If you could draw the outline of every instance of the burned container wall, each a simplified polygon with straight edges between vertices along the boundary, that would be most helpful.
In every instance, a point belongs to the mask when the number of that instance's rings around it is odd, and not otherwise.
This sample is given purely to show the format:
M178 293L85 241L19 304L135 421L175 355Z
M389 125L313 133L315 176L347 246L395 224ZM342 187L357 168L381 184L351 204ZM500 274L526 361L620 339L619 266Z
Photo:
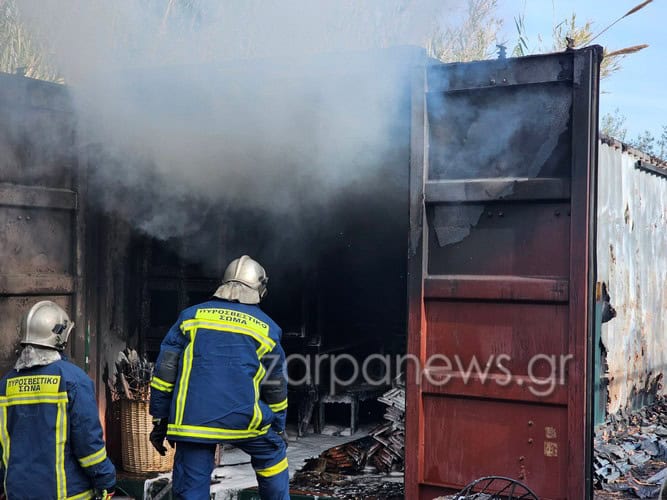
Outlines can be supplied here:
M599 158L597 263L599 282L606 283L611 303L617 313L616 317L602 326L602 345L606 354L608 394L608 412L613 413L624 407L635 408L651 403L657 395L664 395L664 378L667 367L667 344L664 339L667 332L667 188L667 167L658 166L644 155L626 150L622 144L612 140L604 140L600 147Z
M4 373L12 364L19 341L19 325L21 318L34 303L41 300L52 300L64 307L78 325L70 338L70 353L81 366L86 366L86 333L83 285L85 209L81 188L83 175L76 157L74 123L67 92L63 86L21 77L1 74L0 79L0 227L0 327L2 331L2 343L0 347L0 368Z
M462 487L481 476L498 475L526 482L542 499L584 499L589 492L590 397L589 378L594 272L595 183L599 47L578 51L516 59L428 67L414 84L411 177L411 233L409 259L409 354L419 359L420 371L408 369L406 473L406 498L426 498Z
M408 130L404 128L394 142L396 150L386 161L376 178L357 188L341 191L338 199L323 206L305 206L305 215L285 221L285 216L240 205L233 209L226 207L210 211L221 214L220 221L211 220L206 223L207 231L197 233L200 242L195 249L186 249L187 238L175 238L165 241L135 234L133 246L134 252L128 264L133 270L126 279L133 282L138 295L131 304L138 331L137 346L151 358L156 357L160 342L183 308L208 299L218 286L226 264L240 255L247 254L256 259L266 268L270 278L268 294L261 306L282 328L287 339L293 337L318 343L324 350L359 349L371 352L402 352L405 341L405 266L407 222L407 177L409 157Z
M132 264L136 270L135 283L134 310L138 332L137 346L140 352L144 353L152 360L156 359L161 342L169 329L176 320L180 311L191 305L204 301L211 297L222 274L220 268L224 252L222 240L223 231L217 229L222 226L211 222L205 226L212 228L198 236L200 248L194 252L188 246L189 238L175 238L165 241L139 235L135 238ZM204 266L198 264L203 261L214 261L214 269L206 270ZM203 246L207 247L206 256L201 251Z

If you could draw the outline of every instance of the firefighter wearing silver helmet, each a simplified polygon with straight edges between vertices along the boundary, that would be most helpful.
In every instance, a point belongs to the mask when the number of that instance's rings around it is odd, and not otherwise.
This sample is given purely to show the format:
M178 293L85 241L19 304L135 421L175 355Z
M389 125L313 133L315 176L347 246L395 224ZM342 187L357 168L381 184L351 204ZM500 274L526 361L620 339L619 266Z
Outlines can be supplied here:
M173 491L176 499L207 500L210 495L210 477L213 469L216 443L227 442L249 454L257 477L260 497L264 500L289 500L289 473L286 453L287 439L284 432L287 406L287 385L283 369L286 356L280 344L282 330L258 305L266 294L267 274L259 263L245 255L229 263L221 284L209 301L184 309L163 340L151 384L150 412L155 419L150 441L159 453L166 454L165 439L176 444L173 474Z
M34 305L25 317L22 323L22 333L21 344L44 347L61 351L64 349L74 325L70 320L66 312L58 305L50 301L41 301Z
M215 297L226 300L239 302L243 304L258 304L265 297L267 290L268 277L263 267L257 262L245 254L239 258L233 260L227 267L224 273L222 285L218 288L214 294Z
M2 470L4 493L7 498L41 499L46 498L64 499L74 497L83 499L106 498L113 494L115 483L115 469L107 457L92 380L79 368L62 357L62 353L74 325L63 308L50 301L41 301L34 305L25 316L21 325L21 342L23 348L13 370L0 380L0 401L6 412L4 423L6 430L0 437L0 446L3 450ZM44 449L55 449L55 454L43 454Z

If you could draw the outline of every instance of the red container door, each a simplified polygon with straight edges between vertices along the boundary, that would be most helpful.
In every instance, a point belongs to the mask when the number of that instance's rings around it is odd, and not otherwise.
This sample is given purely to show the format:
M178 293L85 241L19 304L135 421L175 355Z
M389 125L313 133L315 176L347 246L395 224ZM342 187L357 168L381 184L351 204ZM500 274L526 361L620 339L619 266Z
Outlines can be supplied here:
M518 479L534 489L541 499L583 499L588 493L590 453L589 366L594 277L595 189L597 134L597 103L600 48L594 47L565 53L474 63L430 66L414 80L412 105L411 220L409 275L408 406L406 454L406 499L430 499L482 476L497 475Z

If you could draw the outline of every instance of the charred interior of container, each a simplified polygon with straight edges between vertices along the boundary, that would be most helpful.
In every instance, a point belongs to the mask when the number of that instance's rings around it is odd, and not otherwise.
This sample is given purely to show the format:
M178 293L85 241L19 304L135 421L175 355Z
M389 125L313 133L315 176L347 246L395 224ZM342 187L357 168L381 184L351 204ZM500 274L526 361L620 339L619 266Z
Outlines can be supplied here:
M161 341L181 309L209 298L220 282L226 264L244 253L259 261L269 274L268 294L261 307L282 327L290 381L290 421L297 424L300 433L332 423L353 428L367 417L379 421L381 407L374 400L398 373L386 363L370 363L367 372L378 386L367 388L361 373L355 373L352 358L360 368L369 354L398 355L406 352L406 290L410 145L410 83L406 58L399 54L396 61L369 62L368 56L346 58L344 65L311 61L289 71L282 67L233 66L224 70L224 75L205 73L218 84L195 93L182 92L202 76L190 74L153 74L140 78L137 88L146 116L160 116L161 133L179 143L181 126L199 131L190 145L191 165L172 165L173 157L147 168L142 157L112 157L104 145L94 155L96 163L105 163L139 180L118 186L99 165L92 165L91 191L112 235L120 224L129 231L125 272L122 276L128 343L155 360ZM103 229L98 229L109 244L97 242L103 262L114 239ZM171 96L170 108L153 93L157 85ZM331 370L346 383L337 387ZM149 172L145 179L135 172ZM341 359L332 367L334 356Z
M357 390L364 384L360 374L353 380L352 364L344 359L336 364L337 377L350 383L332 390L330 355L349 355L361 363L370 354L394 355L405 353L406 317L407 191L407 158L395 158L394 175L379 175L376 181L341 195L333 207L313 207L309 216L297 221L281 219L270 212L237 207L233 210L211 210L202 225L207 258L205 266L199 253L202 239L195 249L188 240L201 234L163 241L138 234L134 235L132 284L128 288L141 292L128 296L128 307L134 310L140 328L134 344L151 359L155 359L162 339L182 308L208 299L218 285L227 262L241 254L248 254L262 263L269 275L269 292L261 307L283 328L283 345L289 360L289 379L298 382L290 386L291 407L302 410L289 412L291 422L308 416L308 405L333 392L343 393L351 387ZM327 410L327 422L350 427L349 405L331 405ZM390 380L396 373L385 373L385 363L375 363L367 368L375 380ZM362 425L367 416L379 418L375 404L362 401L359 414ZM276 240L276 227L284 232L284 237ZM405 182L396 182L401 175ZM380 392L386 385L378 384Z
M301 357L288 365L291 380L289 420L301 430L329 422L350 428L351 404L326 404L326 418L318 414L318 404L344 387L332 387L330 356L351 356L336 365L337 374L354 390L361 421L380 418L374 397L386 384L367 394L360 375L354 376L350 359L361 361L369 354L404 354L406 339L406 284L410 142L409 56L383 59L367 55L298 63L296 69L252 64L217 70L143 72L129 100L142 106L132 116L155 123L159 133L171 138L175 156L190 155L187 165L168 157L167 167L154 158L119 149L116 144L82 138L74 123L85 113L75 107L66 87L3 74L0 99L3 182L13 183L3 199L9 207L0 214L7 227L1 242L15 246L3 256L4 274L17 276L2 282L2 309L10 332L4 339L3 368L12 366L18 346L18 322L36 298L56 300L71 313L76 323L68 354L88 371L107 403L113 398L107 386L113 375L115 357L126 345L155 360L163 337L182 309L209 298L220 282L226 263L244 253L256 259L269 271L269 294L261 306L282 328L286 355ZM378 363L368 366L369 375L385 382L396 375Z

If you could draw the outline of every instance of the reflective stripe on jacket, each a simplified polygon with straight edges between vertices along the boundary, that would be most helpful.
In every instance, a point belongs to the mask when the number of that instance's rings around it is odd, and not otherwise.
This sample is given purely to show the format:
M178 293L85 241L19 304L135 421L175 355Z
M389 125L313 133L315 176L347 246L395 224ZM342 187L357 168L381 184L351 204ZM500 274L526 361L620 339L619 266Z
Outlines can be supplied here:
M46 365L18 371L13 370L0 380L0 442L6 499L93 499L93 489L105 489L115 485L115 469L107 457L92 380L79 368L65 359Z
M163 418L169 417L168 438L179 441L214 442L252 438L265 434L272 425L277 430L283 430L287 405L286 383L283 368L285 356L280 343L282 331L258 306L235 303L219 299L214 299L184 310L163 340L151 385L150 411L154 417ZM263 384L272 384L278 389L271 391L262 391ZM269 400L263 400L263 393L271 394Z

